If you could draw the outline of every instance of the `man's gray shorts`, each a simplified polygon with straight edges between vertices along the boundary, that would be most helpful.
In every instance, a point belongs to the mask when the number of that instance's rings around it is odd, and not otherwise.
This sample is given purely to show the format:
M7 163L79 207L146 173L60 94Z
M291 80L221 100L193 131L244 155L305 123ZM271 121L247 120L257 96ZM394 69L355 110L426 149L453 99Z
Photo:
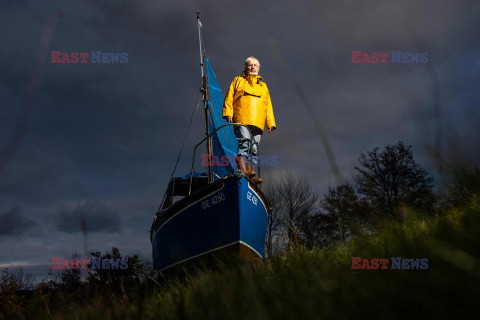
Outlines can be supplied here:
M244 126L237 126L234 130L238 143L238 156L242 156L247 158L247 161L257 165L258 159L258 145L260 141L262 133L261 129L257 127L252 125L247 126L250 130L250 131ZM253 145L251 147L250 132L252 133L254 141ZM250 157L250 148L252 148L251 155L252 153L252 160Z

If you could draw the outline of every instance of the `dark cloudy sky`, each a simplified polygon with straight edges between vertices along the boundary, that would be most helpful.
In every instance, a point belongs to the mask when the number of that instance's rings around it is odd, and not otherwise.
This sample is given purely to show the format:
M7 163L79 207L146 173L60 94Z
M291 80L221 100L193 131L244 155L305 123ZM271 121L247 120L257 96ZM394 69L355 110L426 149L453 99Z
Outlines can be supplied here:
M149 228L177 156L201 84L195 11L201 11L206 49L224 93L233 78L241 72L244 59L251 55L258 57L262 66L260 72L270 88L278 130L262 137L262 155L278 156L279 166L263 168L262 173L267 183L286 170L308 174L321 193L333 179L324 147L314 124L293 84L298 83L326 133L339 167L345 177L351 177L357 156L362 152L401 140L412 145L417 162L434 174L438 173L428 150L435 145L435 129L442 128L442 155L447 159L463 157L477 161L479 153L480 15L480 3L476 1L443 0L291 1L164 1L90 0L8 1L0 3L0 151L8 145L17 124L20 120L42 30L53 11L64 8L67 14L58 20L48 49L69 52L128 52L128 64L51 64L48 54L24 137L0 178L0 266L16 270L20 267L37 275L46 274L52 256L69 257L76 251L83 252L83 236L79 216L84 216L88 231L88 249L104 251L115 245L124 253L150 258ZM351 64L351 53L355 50L370 52L428 52L428 64ZM177 172L182 175L188 171L193 145L203 137L203 115L199 111ZM434 101L441 107L441 120L435 120Z

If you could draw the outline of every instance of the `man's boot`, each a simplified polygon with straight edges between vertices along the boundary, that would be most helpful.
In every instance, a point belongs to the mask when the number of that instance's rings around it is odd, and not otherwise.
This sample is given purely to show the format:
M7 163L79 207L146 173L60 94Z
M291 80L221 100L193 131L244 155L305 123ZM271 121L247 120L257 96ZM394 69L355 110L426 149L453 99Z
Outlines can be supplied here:
M248 172L245 174L248 178L252 179L256 174L254 170L254 165L251 163L247 163L247 168Z
M251 179L253 183L257 185L262 183L264 181L260 178L253 178Z
M263 182L261 178L254 178L256 174L254 170L254 165L251 163L250 163L246 166L248 166L249 172L248 174L250 179L251 179L253 183L257 184L261 184Z
M239 170L240 169L242 171L244 175L246 175L248 170L247 171L246 162L246 158L241 156L237 156L236 159L237 165Z

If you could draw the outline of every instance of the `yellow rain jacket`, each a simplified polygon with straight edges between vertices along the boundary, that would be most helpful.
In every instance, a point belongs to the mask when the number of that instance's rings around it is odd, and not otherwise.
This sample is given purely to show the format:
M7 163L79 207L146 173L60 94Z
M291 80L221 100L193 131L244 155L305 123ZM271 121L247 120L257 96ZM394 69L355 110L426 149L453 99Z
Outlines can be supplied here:
M237 122L246 125L253 125L261 129L263 134L265 120L267 123L267 127L271 127L273 131L276 127L269 91L266 84L260 75L246 74L244 72L241 76L235 77L225 97L222 117L230 116L233 117L233 122Z

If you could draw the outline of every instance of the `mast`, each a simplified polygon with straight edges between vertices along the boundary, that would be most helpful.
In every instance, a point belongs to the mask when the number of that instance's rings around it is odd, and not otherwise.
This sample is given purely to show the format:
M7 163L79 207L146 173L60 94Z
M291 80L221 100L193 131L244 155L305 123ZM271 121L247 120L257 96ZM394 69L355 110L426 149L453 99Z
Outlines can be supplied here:
M211 136L209 136L210 131L209 124L209 117L207 100L208 94L208 78L204 71L204 60L205 58L204 53L202 33L201 28L202 30L202 25L200 19L200 12L197 12L197 19L198 31L200 50L200 61L202 80L202 95L203 95L202 99L204 104L205 118L205 122L207 141L207 152L209 161L211 161L212 157L212 141ZM213 182L213 172L212 167L209 162L208 168L208 181L209 183Z

